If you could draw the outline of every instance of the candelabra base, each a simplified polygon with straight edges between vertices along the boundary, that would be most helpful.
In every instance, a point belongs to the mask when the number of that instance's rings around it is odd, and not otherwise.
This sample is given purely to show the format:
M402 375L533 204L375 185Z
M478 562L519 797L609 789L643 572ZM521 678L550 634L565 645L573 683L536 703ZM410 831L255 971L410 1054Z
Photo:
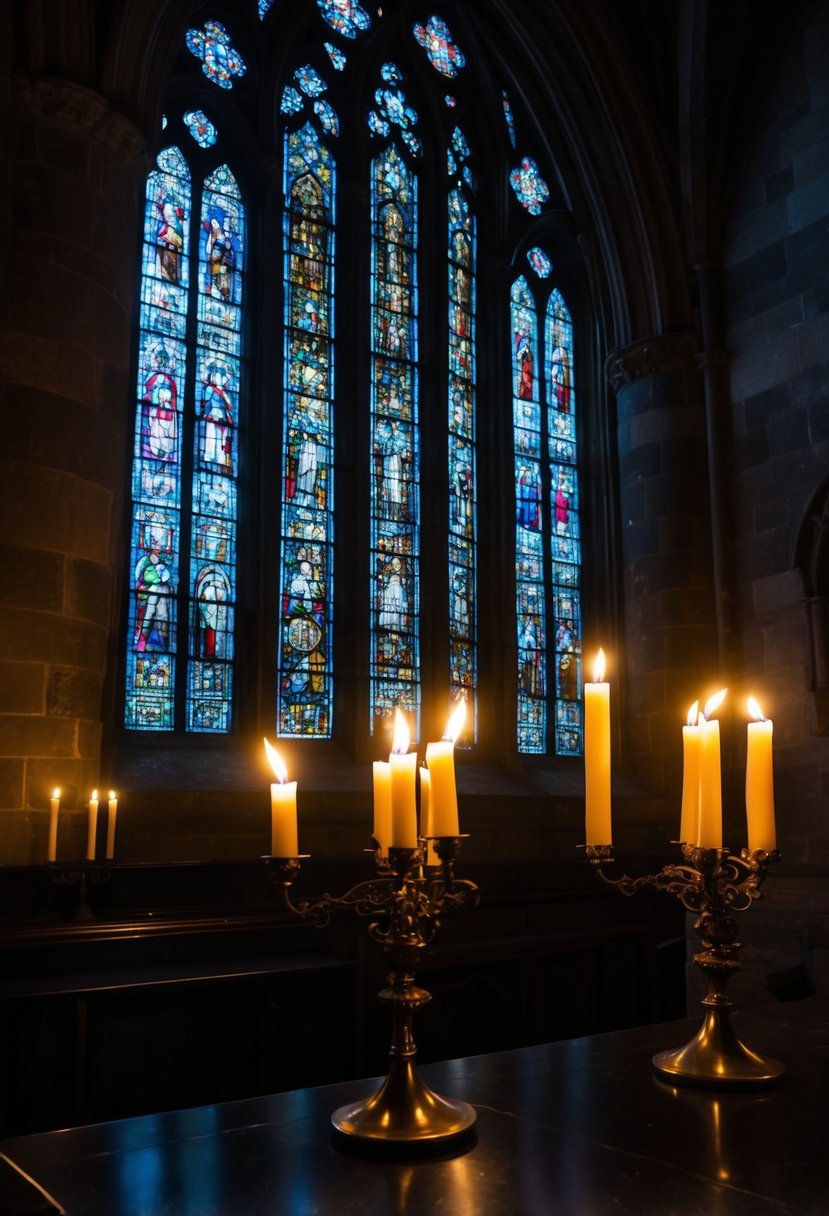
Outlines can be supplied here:
M659 1053L652 1060L654 1070L664 1080L677 1084L707 1088L742 1089L767 1086L776 1082L784 1074L784 1068L778 1061L760 1056L743 1044L731 1025L728 1005L708 1005L700 1031L686 1044L680 1048Z
M398 1146L434 1145L459 1138L474 1125L477 1116L474 1108L465 1102L448 1099L433 1092L419 1077L413 1059L395 1059L392 1063L387 1076L378 1090L367 1099L341 1107L333 1112L330 1122L338 1132L365 1142Z

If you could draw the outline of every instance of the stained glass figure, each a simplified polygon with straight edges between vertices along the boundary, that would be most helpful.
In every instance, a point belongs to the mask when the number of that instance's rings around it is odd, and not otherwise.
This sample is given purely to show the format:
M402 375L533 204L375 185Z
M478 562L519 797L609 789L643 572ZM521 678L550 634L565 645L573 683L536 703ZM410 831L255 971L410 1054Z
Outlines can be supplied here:
M530 265L535 271L540 278L548 278L552 271L552 261L544 251L538 247L534 247L528 251L527 258Z
M216 142L218 134L215 127L202 110L187 110L184 115L184 121L193 138L202 148L212 147Z
M449 360L448 405L447 420L449 492L449 542L448 565L449 591L449 684L451 701L463 696L474 711L467 716L465 734L459 742L474 740L476 731L477 638L477 566L476 379L475 302L476 280L476 219L461 186L448 191L448 320Z
M417 180L394 143L371 163L372 262L371 299L372 367L371 406L371 597L370 686L372 733L382 730L398 705L419 721L420 701L420 550L418 378L417 221Z
M331 737L333 694L332 644L333 566L334 251L336 165L333 156L309 122L302 129L285 135L284 180L284 272L285 284L282 527L280 567L280 623L278 661L277 732L282 737Z
M450 94L446 94L444 97L444 102L448 108L455 108L457 104L456 98Z
M516 135L514 117L510 101L506 91L502 91L502 106L509 139L512 147L516 148Z
M172 730L174 725L174 688L176 657L176 596L178 584L181 524L182 405L188 353L182 338L186 316L189 273L188 231L191 207L190 170L178 149L170 147L159 153L156 169L148 175L145 198L135 439L132 475L132 519L129 565L129 620L126 652L125 727L143 730Z
M284 114L292 114L299 113L303 108L305 103L305 99L296 89L289 85L284 88L282 95L280 106L280 111Z
M535 302L522 275L513 285L510 301L512 341L514 463L516 514L515 537L516 565L516 612L518 663L517 682L517 721L518 751L525 753L546 752L547 719L546 619L543 537L544 531L544 505L541 468L542 419L538 375L539 328Z
M339 132L339 123L337 115L332 106L325 100L316 100L313 104L314 110L318 117L323 128L326 133L338 136Z
M343 71L347 62L347 58L343 51L330 42L326 41L323 45L336 71Z
M551 291L546 311L545 332L548 454L552 503L551 543L553 608L555 615L555 749L558 754L581 755L583 748L583 725L581 651L581 545L579 519L577 453L573 383L573 328L569 312L559 290Z
M364 7L355 0L317 0L318 7L324 20L337 32L346 38L353 39L371 27L371 17Z
M301 90L309 97L317 97L327 90L327 84L314 68L306 64L295 70L294 76Z
M542 207L549 199L549 188L541 176L536 162L531 157L523 157L519 168L512 171L509 176L510 183L521 205L534 216L540 214Z
M241 77L246 72L246 65L243 59L233 46L226 29L221 23L215 20L207 20L202 31L191 27L186 34L186 45L193 55L201 61L203 73L215 84L224 89L232 88L235 77Z
M453 39L447 24L440 17L431 16L425 25L416 23L413 28L414 36L419 45L423 47L432 65L438 72L447 77L455 77L466 62L465 57Z

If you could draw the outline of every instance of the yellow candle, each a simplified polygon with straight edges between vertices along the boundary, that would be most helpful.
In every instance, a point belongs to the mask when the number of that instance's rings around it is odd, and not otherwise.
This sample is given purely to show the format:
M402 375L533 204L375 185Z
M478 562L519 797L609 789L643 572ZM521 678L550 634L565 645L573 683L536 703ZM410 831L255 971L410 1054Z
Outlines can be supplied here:
M275 857L290 858L298 856L298 836L296 798L297 782L287 782L287 772L281 758L266 738L264 740L265 750L277 781L270 786L272 831L271 854Z
M679 838L681 842L696 844L699 819L699 761L700 753L699 704L696 700L688 711L687 723L683 728L683 780L680 831Z
M373 836L378 845L381 856L387 856L390 841L391 829L391 802L390 769L388 762L376 760L373 764L373 803L374 813Z
M93 791L88 804L88 833L86 859L91 861L95 859L98 810L98 794L97 789Z
M612 843L611 809L610 711L609 684L604 682L605 659L604 652L600 648L595 661L592 682L585 683L585 717L584 740L586 840L588 845L608 845Z
M117 813L117 798L115 792L110 789L108 804L108 819L106 849L106 859L111 861L114 857L114 847Z
M462 699L451 715L442 741L427 744L426 758L429 774L431 821L431 836L459 836L459 826L454 758L454 745L463 728L467 705Z
M699 774L699 825L696 842L700 848L711 849L722 847L722 795L719 721L710 717L721 704L726 694L727 689L722 689L705 703L704 718L700 722Z
M426 865L436 866L440 864L432 839L436 834L433 825L433 803L431 795L431 775L429 769L425 767L420 767L420 835L427 839L427 848Z
M47 849L47 860L53 863L56 859L57 835L60 796L61 790L56 787L50 800L50 814Z
M749 723L747 729L746 802L748 841L748 851L763 850L770 852L776 849L776 833L773 782L773 763L772 750L773 724L771 720L765 719L758 703L753 697L748 699L748 711L755 720Z
M404 716L398 707L395 714L395 727L392 753L389 757L391 806L391 821L390 846L402 848L417 848L416 780L417 766L417 753L407 754L410 736Z

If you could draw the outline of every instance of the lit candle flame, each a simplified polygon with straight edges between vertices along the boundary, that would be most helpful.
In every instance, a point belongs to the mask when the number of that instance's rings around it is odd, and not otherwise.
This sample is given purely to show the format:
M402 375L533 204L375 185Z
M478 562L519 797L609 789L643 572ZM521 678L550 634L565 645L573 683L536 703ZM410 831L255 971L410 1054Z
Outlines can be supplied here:
M706 702L703 715L706 720L709 720L711 716L721 705L727 693L727 689L725 687L715 694Z
M284 784L287 779L287 770L277 751L273 747L267 738L263 738L264 745L266 754L276 779L280 784Z
M402 755L408 752L410 741L410 735L407 723L404 715L398 706L395 711L395 720L392 749L392 753Z
M109 800L112 800L111 801L116 799L116 794L114 790L110 790L109 793Z
M91 796L91 800L93 801L97 801L98 799L98 791L97 789L93 789Z
M767 721L758 702L752 695L747 701L747 707L749 715L756 721Z
M466 703L465 699L461 699L456 706L449 718L443 737L445 739L455 743L462 732L466 716Z
M605 655L603 649L600 648L595 658L593 668L593 682L598 683L603 682L605 674Z
M699 712L699 702L698 700L693 703L688 712L687 721L687 726L695 726L698 724Z
M52 797L56 799L60 798L61 792L60 788L54 788Z

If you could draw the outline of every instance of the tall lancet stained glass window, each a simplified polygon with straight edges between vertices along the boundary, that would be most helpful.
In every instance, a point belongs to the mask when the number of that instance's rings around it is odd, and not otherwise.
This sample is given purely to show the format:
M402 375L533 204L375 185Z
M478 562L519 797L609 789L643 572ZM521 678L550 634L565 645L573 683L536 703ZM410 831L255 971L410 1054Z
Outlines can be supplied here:
M278 733L282 736L329 737L332 724L332 673L333 483L333 392L334 236L336 168L334 158L309 122L302 129L286 134L284 144L284 248L285 314L283 376L284 404L280 618L278 670Z
M583 721L581 659L581 551L579 517L577 452L573 374L573 328L570 314L559 290L552 290L547 304L545 328L545 353L550 491L552 512L551 541L551 587L555 628L555 749L558 754L577 755L583 751Z
M192 207L190 173L181 152L165 148L147 182L142 265L136 423L132 478L132 511L124 723L128 729L170 731L182 726L191 731L220 732L230 730L232 698L233 614L236 595L236 466L244 215L236 183L225 166L215 171L205 182L198 209ZM185 482L181 471L192 451L192 480ZM191 240L198 248L197 271L191 271Z
M371 553L370 670L372 730L398 706L413 715L419 730L420 686L419 618L420 570L417 284L417 178L393 141L371 163L372 266L370 296L371 306Z
M477 670L476 634L477 616L477 520L475 322L476 254L476 230L473 200L459 173L448 194L448 310L449 364L448 409L449 538L448 543L450 686L451 698L465 697L470 708L474 708ZM476 714L467 715L467 738L474 738ZM450 171L453 175L453 157L450 161Z

